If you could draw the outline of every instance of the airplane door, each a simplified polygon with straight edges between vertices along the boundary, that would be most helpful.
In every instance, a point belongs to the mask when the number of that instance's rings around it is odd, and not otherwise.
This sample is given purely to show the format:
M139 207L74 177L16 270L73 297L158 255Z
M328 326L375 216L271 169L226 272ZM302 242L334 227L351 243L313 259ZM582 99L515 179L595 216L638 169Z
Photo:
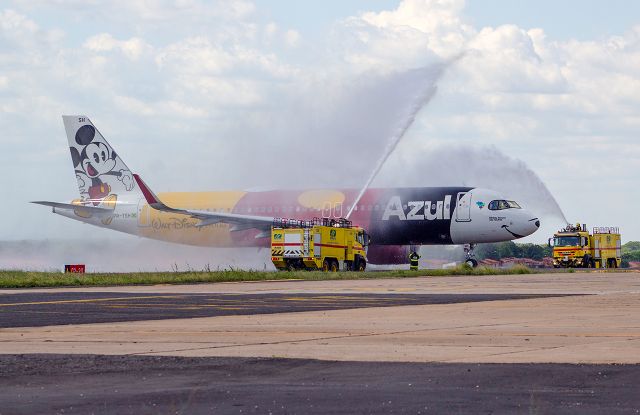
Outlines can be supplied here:
M461 192L457 194L456 213L456 222L467 222L471 221L470 213L471 205L471 194L469 194L469 197L463 197L469 193L465 192Z
M342 216L342 212L343 208L342 207L342 203L338 202L336 203L334 203L334 213L333 217L336 218L341 218Z
M327 219L331 217L332 209L332 207L331 202L327 202L329 201L325 202L324 201L322 213L323 218L327 218Z

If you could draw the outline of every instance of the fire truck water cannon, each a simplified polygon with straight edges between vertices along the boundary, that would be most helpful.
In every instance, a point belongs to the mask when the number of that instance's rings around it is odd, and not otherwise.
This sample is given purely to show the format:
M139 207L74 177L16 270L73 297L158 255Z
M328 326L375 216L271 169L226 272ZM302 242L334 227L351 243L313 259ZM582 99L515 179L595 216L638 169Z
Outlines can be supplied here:
M553 238L549 238L549 246L553 247L553 264L555 268L618 268L621 264L621 235L618 227L594 227L590 234L585 223L581 225L579 223L575 225L569 225L555 233Z
M274 265L278 270L311 270L336 271L340 270L349 271L364 271L367 263L367 252L370 239L365 230L357 226L353 226L352 222L343 218L338 219L316 218L309 220L301 220L278 218L273 221L271 232L271 258Z

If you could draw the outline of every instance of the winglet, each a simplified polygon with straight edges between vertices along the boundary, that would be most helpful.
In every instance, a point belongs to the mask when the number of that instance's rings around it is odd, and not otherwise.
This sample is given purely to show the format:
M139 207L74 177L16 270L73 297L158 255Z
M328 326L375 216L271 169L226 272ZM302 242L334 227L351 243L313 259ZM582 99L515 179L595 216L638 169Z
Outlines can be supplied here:
M160 210L172 210L170 208L160 201L160 200L146 184L139 175L134 173L133 176L138 185L142 192L148 204L153 208Z

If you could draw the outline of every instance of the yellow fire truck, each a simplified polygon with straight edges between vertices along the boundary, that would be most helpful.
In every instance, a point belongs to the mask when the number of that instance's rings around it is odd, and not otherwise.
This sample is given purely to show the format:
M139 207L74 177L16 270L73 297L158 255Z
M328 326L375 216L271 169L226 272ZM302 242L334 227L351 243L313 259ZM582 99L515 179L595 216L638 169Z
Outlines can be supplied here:
M364 271L367 263L366 251L369 244L369 236L361 227L353 226L350 221L343 219L320 219L316 219L308 221L276 219L271 232L271 258L273 263L278 270L321 270L334 272L339 270L350 271Z
M621 236L618 227L595 227L590 235L585 224L576 224L576 226L570 225L554 234L553 238L549 240L549 245L553 247L553 267L558 268L562 267L569 268L577 267L588 268L619 268L621 263Z

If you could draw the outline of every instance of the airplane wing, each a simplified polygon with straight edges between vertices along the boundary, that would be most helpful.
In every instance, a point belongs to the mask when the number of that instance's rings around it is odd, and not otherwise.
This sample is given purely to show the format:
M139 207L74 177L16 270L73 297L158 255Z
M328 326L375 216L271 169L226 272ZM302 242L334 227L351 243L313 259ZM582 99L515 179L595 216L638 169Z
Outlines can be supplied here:
M227 223L232 225L231 232L253 229L257 229L262 231L256 238L267 236L266 232L270 230L274 221L273 217L245 215L231 213L203 211L173 208L166 205L156 196L141 178L138 174L132 174L142 192L148 204L153 208L157 210L172 213L184 215L201 220L196 226L199 227L219 223Z
M108 215L113 214L113 209L100 207L90 206L79 204L72 204L56 202L44 201L32 201L31 203L43 205L52 207L54 209L60 209L73 210L81 214L88 215Z

